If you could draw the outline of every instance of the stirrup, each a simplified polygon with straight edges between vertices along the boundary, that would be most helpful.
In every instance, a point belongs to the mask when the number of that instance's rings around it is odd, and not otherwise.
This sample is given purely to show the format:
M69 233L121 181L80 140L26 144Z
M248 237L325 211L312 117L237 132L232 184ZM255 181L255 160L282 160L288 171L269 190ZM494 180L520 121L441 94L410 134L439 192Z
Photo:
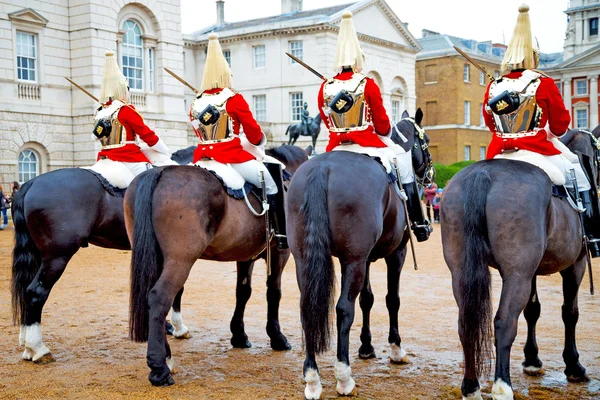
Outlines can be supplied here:
M278 234L273 235L275 236L276 245L280 250L284 250L289 248L289 246L287 241L287 237L286 235Z

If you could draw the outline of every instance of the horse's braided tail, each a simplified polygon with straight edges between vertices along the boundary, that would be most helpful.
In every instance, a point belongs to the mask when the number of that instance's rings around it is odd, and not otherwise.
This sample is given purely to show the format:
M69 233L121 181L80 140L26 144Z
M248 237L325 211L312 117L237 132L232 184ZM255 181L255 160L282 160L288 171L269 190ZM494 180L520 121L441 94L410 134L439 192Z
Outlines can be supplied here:
M462 304L459 314L459 329L466 339L463 348L466 365L471 365L475 367L474 376L478 377L489 370L491 359L492 316L491 291L491 279L489 268L491 257L486 215L486 199L492 182L488 172L484 169L480 169L468 176L465 182L463 194L465 199L464 206L464 236L466 240L466 249L460 281Z
M149 319L148 310L148 297L150 291L160 277L163 266L163 255L156 237L152 220L153 194L164 168L155 168L141 175L138 180L134 206L134 226L131 265L131 278L129 332L131 341L144 342L148 340Z
M26 194L33 184L34 179L25 183L15 195L12 201L12 206L11 210L15 232L15 245L13 251L12 278L11 286L12 298L13 323L23 325L27 322L26 291L28 286L33 280L41 265L41 252L34 242L29 232L25 218L24 205Z
M335 281L335 274L331 251L331 232L328 211L327 200L328 178L329 170L327 166L321 164L316 166L308 175L306 189L300 211L304 218L304 237L301 256L302 269L301 308L301 319L305 334L305 345L308 352L314 351L317 355L328 350L331 331L330 315L333 308L333 292Z

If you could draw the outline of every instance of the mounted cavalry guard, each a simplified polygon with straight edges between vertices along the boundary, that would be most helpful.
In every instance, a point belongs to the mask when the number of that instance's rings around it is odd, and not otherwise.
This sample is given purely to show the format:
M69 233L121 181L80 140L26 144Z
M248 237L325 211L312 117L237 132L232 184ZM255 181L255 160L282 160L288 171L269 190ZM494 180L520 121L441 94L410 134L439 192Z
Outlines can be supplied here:
M268 160L264 153L265 135L251 113L249 106L241 94L232 89L232 76L228 63L224 57L216 33L210 33L207 56L201 87L202 91L193 102L190 112L191 122L200 142L194 154L194 163L204 160L213 160L219 163L228 164L248 182L257 187L261 187L260 172L264 174L268 198L270 218L273 222L277 246L281 249L288 248L287 244L284 207L284 195L281 164L269 162L265 165L261 161Z
M129 88L127 79L122 73L112 51L108 50L105 54L105 65L100 98L101 105L95 116L96 123L93 133L101 142L102 148L98 155L99 164L107 165L112 162L112 167L121 168L122 184L117 186L127 187L134 177L150 168L151 164L147 156L142 151L138 145L136 139L140 139L144 142L153 150L161 154L168 160L170 156L169 150L165 143L146 125L143 118L133 105L128 103L129 95Z
M430 223L424 216L412 166L411 154L391 140L392 128L384 106L380 89L374 80L361 73L363 68L364 56L353 24L351 12L347 11L343 15L338 37L335 67L337 75L322 84L318 96L318 103L321 116L330 133L326 151L344 150L353 144L360 146L370 155L395 161L399 171L399 179L406 194L408 210L412 229L419 242L427 240L431 231Z
M310 115L307 109L309 103L305 102L304 101L303 108L303 109L301 113L302 135L310 135L309 133Z
M498 158L522 160L539 166L547 172L554 184L564 185L572 191L576 188L572 177L574 171L577 187L585 209L584 227L592 257L600 257L598 226L600 228L597 194L593 176L593 166L588 157L583 156L581 160L558 140L568 131L570 120L569 111L565 108L561 95L553 79L536 69L539 63L539 50L533 46L533 40L527 4L519 8L519 14L512 38L506 51L502 66L503 70L511 69L509 73L490 83L485 94L482 113L487 126L493 134L487 155L487 159Z

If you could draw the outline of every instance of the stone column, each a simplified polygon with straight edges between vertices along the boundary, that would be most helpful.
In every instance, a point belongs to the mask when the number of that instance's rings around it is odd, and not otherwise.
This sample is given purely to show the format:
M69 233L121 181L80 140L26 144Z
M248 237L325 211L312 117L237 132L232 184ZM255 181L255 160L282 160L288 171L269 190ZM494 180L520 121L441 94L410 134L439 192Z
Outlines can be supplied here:
M589 128L594 129L598 124L598 81L597 76L589 76L590 82L590 111Z
M564 95L564 101L565 107L568 111L571 116L571 120L570 127L573 127L574 123L573 119L574 117L572 108L571 95L571 79L572 78L568 77L567 78L563 78L562 83Z

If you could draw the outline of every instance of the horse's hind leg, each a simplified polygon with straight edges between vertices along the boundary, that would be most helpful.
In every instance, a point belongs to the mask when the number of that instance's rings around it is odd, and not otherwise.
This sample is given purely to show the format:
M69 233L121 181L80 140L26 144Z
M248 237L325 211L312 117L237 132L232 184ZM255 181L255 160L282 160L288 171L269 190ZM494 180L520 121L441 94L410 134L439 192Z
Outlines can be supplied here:
M510 377L510 354L513 343L517 333L517 329L518 317L527 304L531 293L531 282L533 276L524 276L515 274L515 275L504 277L499 307L494 320L495 334L496 360L495 377L492 389L492 398L496 400L506 400L513 399L513 392Z
M337 349L337 361L334 369L337 382L336 389L339 395L355 395L356 391L355 382L351 375L351 370L349 362L349 336L351 327L354 320L355 312L355 302L358 295L363 287L366 274L366 267L367 261L363 259L356 262L344 263L342 269L342 285L338 302L336 306L338 338Z
M182 287L175 297L172 308L171 315L171 321L173 329L172 335L178 339L189 339L191 336L188 329L183 322L181 312L181 301L184 288Z
M375 358L376 356L375 351L372 345L372 339L370 325L370 312L374 302L374 298L371 287L369 277L370 263L367 263L365 280L362 291L361 290L359 301L363 316L363 324L360 337L361 345L358 352L360 358L365 359Z
M285 250L276 250L272 252L271 267L271 273L267 280L267 295L268 317L266 330L271 342L271 348L274 350L290 350L291 347L286 337L282 334L279 321L279 312L280 300L282 295L281 288L281 282L283 270L289 258L289 251Z
M566 365L565 373L569 381L574 382L585 382L589 381L585 368L579 363L579 356L576 345L576 325L578 321L579 313L577 296L579 287L585 272L585 258L581 259L572 266L561 272L563 280L563 289L564 303L562 307L562 317L565 327L565 347L562 355Z
M527 336L527 340L524 349L525 361L522 363L523 367L523 372L532 376L537 376L543 374L542 363L538 356L538 348L536 340L536 324L539 318L541 310L541 305L537 294L536 283L536 277L534 276L532 280L531 288L531 292L528 303L524 311L524 316L527 322L528 331Z
M43 259L41 267L33 280L27 289L26 294L27 317L25 322L27 326L20 328L25 330L24 334L25 338L24 342L25 348L22 358L26 360L31 360L37 363L45 363L55 361L50 351L42 342L41 316L43 308L52 288L64 271L68 262L73 254L64 257L48 258Z
M390 324L390 328L388 340L391 349L390 362L398 364L404 364L408 363L408 357L401 345L401 339L399 334L398 321L398 315L400 306L399 285L400 275L405 259L407 250L405 242L394 252L385 258L387 266L387 278L388 292L386 296L386 305L388 309Z
M234 312L230 325L230 329L232 334L231 343L234 348L250 348L252 345L245 332L243 319L246 305L252 293L251 282L254 261L245 261L243 262L237 262L237 273L236 296L236 304Z
M165 325L166 317L176 295L182 288L189 274L192 263L180 263L170 260L165 260L163 270L160 277L154 286L150 291L148 297L148 311L149 315L147 363L151 370L149 375L149 379L154 386L165 386L175 384L171 374L174 364L167 341L165 333Z

